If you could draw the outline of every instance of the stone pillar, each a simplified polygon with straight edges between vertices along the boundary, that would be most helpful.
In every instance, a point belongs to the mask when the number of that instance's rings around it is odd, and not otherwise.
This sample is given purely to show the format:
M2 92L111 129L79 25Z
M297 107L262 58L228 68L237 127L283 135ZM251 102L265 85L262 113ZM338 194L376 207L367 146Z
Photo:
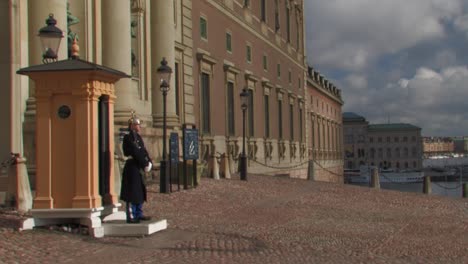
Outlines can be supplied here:
M423 193L426 194L430 194L432 193L431 182L431 178L430 176L426 176L424 177L423 188Z
M97 139L98 124L97 120L99 95L93 91L89 92L76 89L72 92L76 97L75 105L76 111L80 115L76 115L75 120L76 127L81 129L81 136L75 137L75 149L76 153L75 168L75 187L72 208L95 208L101 206L102 202L98 189L98 156L98 137ZM112 171L112 167L112 162L109 164Z
M380 189L380 184L379 173L378 168L372 168L371 175L371 180L370 184L372 188Z
M42 155L36 155L36 164L41 164L41 166L37 167L37 175L41 175L44 177L36 180L36 193L33 205L34 209L48 209L53 208L52 188L51 184L52 180L51 148L51 136L52 132L51 125L51 119L47 116L37 117L36 124L36 149L42 150ZM49 113L51 110L50 100L49 99L51 95L44 91L36 94L36 107L38 112Z
M152 70L152 74L154 77L163 57L165 57L170 67L175 71L175 41L174 6L173 1L151 1L151 52L152 56L151 60ZM160 81L156 78L152 78L152 106L153 122L155 126L162 127L163 121L163 98L162 93L160 90ZM173 127L178 125L178 116L176 115L175 86L174 73L170 82L170 89L166 98L167 123L168 127Z
M130 0L102 0L101 5L102 9L102 65L121 71L131 76L131 15ZM137 99L137 91L133 89L131 79L127 78L119 80L115 85L116 97L114 117L117 124L126 124L131 115L131 110L135 108L135 104Z

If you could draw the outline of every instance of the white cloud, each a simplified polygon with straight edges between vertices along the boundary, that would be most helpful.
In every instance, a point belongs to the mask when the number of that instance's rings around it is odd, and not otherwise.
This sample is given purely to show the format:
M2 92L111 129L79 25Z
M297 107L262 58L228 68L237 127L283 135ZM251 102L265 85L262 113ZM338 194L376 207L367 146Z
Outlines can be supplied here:
M406 122L422 127L424 135L445 136L468 135L468 112L466 108L468 95L468 54L464 47L468 46L468 0L338 0L305 0L307 43L307 54L310 64L335 79L338 88L342 89L343 98L345 102L344 111L351 111L365 116L371 123L386 122Z
M447 67L438 72L428 68L419 68L411 79L401 79L396 83L392 83L381 89L368 91L370 100L366 100L367 104L364 110L359 104L360 100L350 100L346 107L348 109L360 109L367 118L372 122L386 122L390 118L391 122L406 122L423 127L423 135L443 135L447 136L464 135L468 134L468 115L466 107L466 98L468 98L468 68L465 66L458 66L454 67Z
M364 76L362 75L352 74L345 78L348 87L354 88L354 90L361 90L365 91L366 90L368 85L367 78Z
M312 62L326 66L337 67L344 69L357 71L366 69L375 58L384 54L390 54L415 45L424 41L445 36L444 27L441 21L454 19L459 16L462 9L462 0L398 0L386 1L364 0L342 0L326 1L316 0L314 1L306 1L307 16L306 27L308 43L308 56Z

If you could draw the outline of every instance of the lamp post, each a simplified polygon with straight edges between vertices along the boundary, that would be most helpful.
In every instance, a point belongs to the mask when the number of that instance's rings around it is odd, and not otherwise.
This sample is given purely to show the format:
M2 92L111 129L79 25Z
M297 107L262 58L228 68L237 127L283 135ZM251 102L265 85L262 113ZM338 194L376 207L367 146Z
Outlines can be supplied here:
M249 94L247 88L244 88L240 94L241 102L241 107L243 115L243 145L242 152L240 158L240 179L243 180L247 180L247 160L245 151L246 147L246 111L248 107Z
M58 55L57 55L61 40L63 37L63 32L59 28L55 26L57 22L54 18L54 14L49 14L49 16L45 23L48 25L40 29L38 35L40 38L43 50L43 63L49 63L57 61Z
M167 131L166 124L166 100L167 94L170 89L170 85L169 85L172 72L172 68L167 65L168 63L165 58L163 58L160 66L157 70L157 75L160 80L160 89L163 95L163 154L162 159L160 163L160 193L169 193L169 184L167 172L167 162L166 139L166 129Z

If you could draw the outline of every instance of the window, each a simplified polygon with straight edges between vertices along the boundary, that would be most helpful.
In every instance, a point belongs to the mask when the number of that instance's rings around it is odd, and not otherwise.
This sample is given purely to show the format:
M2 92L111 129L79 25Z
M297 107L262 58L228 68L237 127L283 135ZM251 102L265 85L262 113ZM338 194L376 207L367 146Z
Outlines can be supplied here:
M278 1L280 0L275 0L275 32L278 32L280 28L279 13L279 3Z
M370 156L371 158L375 158L375 150L376 149L372 148L370 150Z
M252 52L251 47L252 46L248 45L246 47L246 54L247 62L250 63L252 62Z
M403 137L403 142L407 142L408 141L408 137L406 136Z
M181 99L180 90L179 84L180 86L179 80L180 82L179 75L179 63L175 62L174 77L175 81L175 85L174 90L176 99L175 100L176 111L176 115L180 117L180 103Z
M397 137L395 137L394 140L394 142L399 142L399 138Z
M302 143L303 140L303 119L302 121L303 117L303 109L301 108L299 108L299 126L300 136L299 138Z
M391 142L391 139L388 135L386 139L387 142Z
M211 129L210 125L210 78L208 74L206 73L202 73L201 80L201 99L202 121L202 133L205 134L209 134Z
M269 97L268 95L264 95L264 115L265 121L264 119L265 125L265 137L268 138L270 137L270 130L269 113Z
M395 150L395 157L400 158L400 150L401 149L397 148Z
M266 72L268 69L268 63L267 56L265 55L263 55L263 68Z
M282 120L282 100L278 100L278 127L279 135L279 139L282 139L283 137L283 132L282 127L283 129Z
M378 150L378 156L379 158L383 158L383 150L384 149L380 148Z
M371 143L374 141L373 137L370 137L369 140L370 144Z
M227 32L226 35L226 49L228 52L232 52L232 38L231 34Z
M288 75L288 80L291 85L292 79L292 75L291 70L289 70Z
M300 46L300 29L299 31L300 27L299 20L296 20L296 48L299 52Z
M314 148L315 148L315 122L312 115L310 115L311 117L310 123L311 125L311 138L310 143L311 141L311 147Z
M278 62L277 67L277 77L280 78L281 76L281 66Z
M391 153L391 149L389 148L387 148L387 156L386 154L387 158L391 158L392 157Z
M291 41L290 23L290 10L289 6L286 7L286 23L287 39L287 43L290 43ZM286 3L288 6L288 2L286 2Z
M207 22L205 18L201 17L200 18L200 35L202 39L206 39L208 38L207 35Z
M261 20L262 22L266 22L266 0L261 0Z
M301 89L302 88L301 85L301 78L298 78L298 88Z
M378 142L381 143L382 142L382 138L380 137L378 137Z
M413 157L417 157L417 149L418 148L414 147L412 149L412 155Z
M228 82L227 85L227 113L228 131L228 135L232 136L233 135L235 134L235 127L234 108L234 83L232 82Z
M248 101L249 99L248 110L249 129L249 136L252 137L254 136L254 97L253 90L251 89L248 90L249 96Z
M413 168L417 168L417 164L416 161L413 161Z
M294 139L294 117L293 104L290 104L290 110L289 108L290 115L289 120L290 118L290 140L293 141Z
M415 142L416 141L416 137L414 136L412 136L412 142Z
M244 7L250 7L250 0L244 0Z

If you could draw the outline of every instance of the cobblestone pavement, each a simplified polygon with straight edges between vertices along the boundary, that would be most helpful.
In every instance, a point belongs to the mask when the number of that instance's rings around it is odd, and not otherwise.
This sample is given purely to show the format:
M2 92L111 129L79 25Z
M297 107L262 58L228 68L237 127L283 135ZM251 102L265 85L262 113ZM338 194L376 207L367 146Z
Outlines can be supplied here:
M158 194L159 185L150 185L149 200L145 205L145 213L157 218L166 218L169 225L167 230L145 237L108 237L97 239L83 235L41 228L21 232L15 231L15 215L10 212L0 212L0 263L468 263L468 199L459 199L383 190L375 190L363 187L314 182L277 177L249 175L247 183L238 179L216 180L203 178L198 188L169 194Z

